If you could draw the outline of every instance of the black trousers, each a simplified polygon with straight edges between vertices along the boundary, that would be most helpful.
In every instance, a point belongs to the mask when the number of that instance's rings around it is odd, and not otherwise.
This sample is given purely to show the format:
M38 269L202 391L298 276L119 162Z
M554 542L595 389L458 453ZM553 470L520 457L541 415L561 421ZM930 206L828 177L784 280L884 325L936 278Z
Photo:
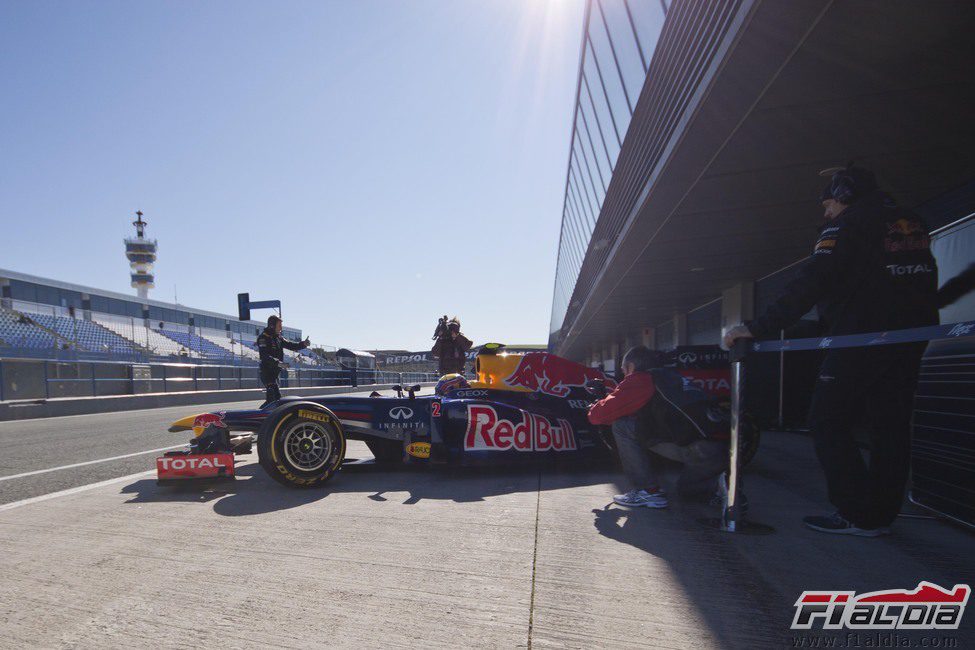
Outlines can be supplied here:
M266 394L266 399L260 408L263 408L269 404L282 398L279 385L279 378L277 374L266 373L262 372L260 379L265 388Z
M830 351L823 361L812 398L809 421L814 437L816 453L826 477L829 500L845 518L860 527L872 528L890 525L900 511L910 467L911 423L914 393L917 385L920 360L926 343ZM865 462L852 431L863 418L868 429L870 448L869 462Z

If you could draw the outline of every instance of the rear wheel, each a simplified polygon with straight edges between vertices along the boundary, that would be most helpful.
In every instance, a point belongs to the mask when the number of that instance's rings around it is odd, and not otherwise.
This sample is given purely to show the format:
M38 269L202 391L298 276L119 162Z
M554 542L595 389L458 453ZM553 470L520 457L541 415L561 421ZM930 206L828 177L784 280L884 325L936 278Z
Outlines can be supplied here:
M274 480L287 486L308 488L319 486L329 479L340 467L345 456L346 444L345 436L340 422L332 412L316 403L289 403L277 409L264 421L258 436L258 454L260 464Z

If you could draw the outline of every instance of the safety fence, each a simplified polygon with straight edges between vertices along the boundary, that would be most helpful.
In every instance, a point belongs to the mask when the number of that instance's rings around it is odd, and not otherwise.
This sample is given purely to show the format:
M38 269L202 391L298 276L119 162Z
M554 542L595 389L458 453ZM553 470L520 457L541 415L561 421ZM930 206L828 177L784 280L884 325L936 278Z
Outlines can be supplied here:
M741 515L739 447L745 370L749 356L753 354L816 350L830 350L928 342L940 342L975 336L975 320L940 325L899 330L823 337L760 341L740 338L730 351L731 369L731 420L730 457L727 490L720 528L728 532L746 531L757 527L743 520ZM975 526L975 517L966 518L947 511L975 497L975 411L960 415L968 423L960 429L944 429L962 435L954 438L951 444L937 443L939 454L953 454L957 456L955 480L967 481L969 485L953 485L943 472L938 480L942 494L935 494L935 499L927 502L915 501L921 505L969 526ZM962 394L938 396L942 398L975 401L975 363L950 363L950 382L962 386ZM975 343L951 351L955 361L970 357L975 358ZM957 494L958 498L943 494L945 488Z
M67 361L43 359L0 358L0 400L44 399L64 397L90 397L138 394L263 388L256 367L232 365L212 365L165 363L129 363L94 361ZM412 384L436 381L436 375L431 373L385 372L371 369L345 368L298 368L290 368L281 375L281 386L285 388L343 386L355 387L382 384Z

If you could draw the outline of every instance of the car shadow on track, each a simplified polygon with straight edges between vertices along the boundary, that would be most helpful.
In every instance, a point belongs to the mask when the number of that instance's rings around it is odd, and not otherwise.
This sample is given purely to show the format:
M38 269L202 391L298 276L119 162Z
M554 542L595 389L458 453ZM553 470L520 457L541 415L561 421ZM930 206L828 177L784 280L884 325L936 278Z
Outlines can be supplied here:
M561 489L598 483L600 474L590 470L613 467L607 463L580 465L542 465L528 464L517 467L451 467L395 466L372 464L353 464L344 466L340 473L322 487L307 489L290 488L279 484L269 477L257 462L237 466L237 480L203 480L174 485L159 486L153 479L139 480L124 487L121 493L134 495L126 503L144 504L174 502L197 503L213 503L214 513L231 517L256 515L298 507L321 500L333 494L361 494L363 498L381 502L394 501L407 505L416 504L423 500L443 500L461 503L482 501L486 498L520 492ZM545 481L539 481L540 472L544 473Z

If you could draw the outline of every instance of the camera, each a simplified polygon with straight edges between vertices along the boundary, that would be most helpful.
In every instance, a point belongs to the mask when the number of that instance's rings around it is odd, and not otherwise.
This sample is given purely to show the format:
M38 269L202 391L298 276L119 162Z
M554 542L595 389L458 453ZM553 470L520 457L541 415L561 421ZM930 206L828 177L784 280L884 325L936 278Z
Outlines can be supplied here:
M437 340L449 336L449 331L448 322L449 320L446 314L439 319L432 339Z

